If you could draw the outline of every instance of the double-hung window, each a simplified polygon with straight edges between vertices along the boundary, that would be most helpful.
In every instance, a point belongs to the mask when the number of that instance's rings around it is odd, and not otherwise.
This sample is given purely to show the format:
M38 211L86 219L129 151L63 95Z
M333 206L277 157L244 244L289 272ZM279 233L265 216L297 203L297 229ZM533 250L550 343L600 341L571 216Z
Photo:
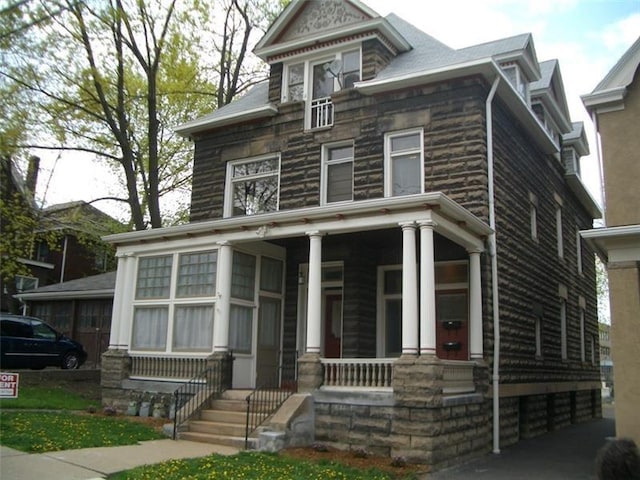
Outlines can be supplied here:
M227 169L227 178L225 196L225 216L232 216L251 215L277 211L279 198L280 157L275 155L246 160L228 162Z
M132 350L170 352L211 352L213 343L214 304L217 267L217 250L210 250L175 254L143 257L138 260L138 270L134 304L131 346Z
M424 174L423 133L422 129L407 131L385 135L385 197L424 193Z
M348 145L334 146L327 146L323 148L322 189L322 203L324 204L347 201L353 200L353 167L354 153L353 144Z

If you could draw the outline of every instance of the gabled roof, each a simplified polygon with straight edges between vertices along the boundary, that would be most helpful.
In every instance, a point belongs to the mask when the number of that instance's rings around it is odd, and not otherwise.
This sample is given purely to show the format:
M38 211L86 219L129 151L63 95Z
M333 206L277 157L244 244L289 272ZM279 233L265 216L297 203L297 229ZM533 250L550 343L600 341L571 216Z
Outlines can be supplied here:
M116 278L116 272L109 272L101 274L55 284L20 293L16 297L22 300L37 300L71 298L83 297L100 298L111 298L114 294Z
M42 209L42 214L41 229L47 231L74 231L87 233L98 236L110 233L117 231L117 227L122 225L117 220L88 203L84 201L73 201L69 202L57 204Z
M586 137L586 133L583 122L572 122L572 130L568 133L562 136L563 140L563 144L569 146L574 147L579 156L584 156L589 155L590 151L589 150L588 142Z
M547 111L553 118L561 133L567 133L571 132L572 128L570 121L570 115L568 107L558 60L555 59L551 60L540 62L540 79L534 82L530 86L530 92L532 100L538 100L543 103Z
M584 105L590 112L596 109L615 109L622 108L622 103L628 88L633 81L640 64L640 36L623 55L591 93L581 96Z
M516 62L521 67L529 81L534 81L540 78L540 73L532 36L530 33L526 33L481 44L475 45L459 50L460 53L466 55L471 59L476 59L490 57L500 64L508 62Z
M268 63L270 57L295 49L310 47L355 35L374 32L378 32L399 51L405 51L411 48L408 42L382 17L363 3L357 0L325 0L321 1L299 0L292 0L271 26L255 48L254 53Z

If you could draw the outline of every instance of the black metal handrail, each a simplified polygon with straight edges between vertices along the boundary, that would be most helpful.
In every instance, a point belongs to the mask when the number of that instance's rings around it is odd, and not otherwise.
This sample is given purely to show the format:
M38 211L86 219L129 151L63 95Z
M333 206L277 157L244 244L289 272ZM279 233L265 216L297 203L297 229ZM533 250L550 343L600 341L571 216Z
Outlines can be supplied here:
M177 437L178 428L188 420L199 413L205 403L214 396L218 396L231 387L233 368L233 356L231 352L221 358L221 360L210 366L195 376L185 383L174 392L174 416L173 437L174 441Z
M286 362L283 366L282 361L277 373L254 389L246 398L247 405L246 410L245 445L245 451L248 447L248 443L249 435L252 433L284 403L291 395L297 391L297 352L292 354L293 363ZM280 352L281 360L288 354Z

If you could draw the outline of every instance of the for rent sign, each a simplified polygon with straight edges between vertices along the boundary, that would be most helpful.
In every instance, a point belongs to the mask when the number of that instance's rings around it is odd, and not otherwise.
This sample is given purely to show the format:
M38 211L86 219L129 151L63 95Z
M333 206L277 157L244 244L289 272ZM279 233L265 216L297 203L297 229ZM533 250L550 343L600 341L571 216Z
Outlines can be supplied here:
M8 373L0 372L0 398L18 398L19 374L15 373Z

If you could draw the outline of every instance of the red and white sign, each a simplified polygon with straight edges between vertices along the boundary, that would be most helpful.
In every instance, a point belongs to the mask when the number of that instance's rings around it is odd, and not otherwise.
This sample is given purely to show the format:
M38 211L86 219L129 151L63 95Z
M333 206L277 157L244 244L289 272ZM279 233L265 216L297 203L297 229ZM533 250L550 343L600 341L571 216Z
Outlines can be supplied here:
M18 398L19 374L15 373L10 373L0 372L0 398Z

